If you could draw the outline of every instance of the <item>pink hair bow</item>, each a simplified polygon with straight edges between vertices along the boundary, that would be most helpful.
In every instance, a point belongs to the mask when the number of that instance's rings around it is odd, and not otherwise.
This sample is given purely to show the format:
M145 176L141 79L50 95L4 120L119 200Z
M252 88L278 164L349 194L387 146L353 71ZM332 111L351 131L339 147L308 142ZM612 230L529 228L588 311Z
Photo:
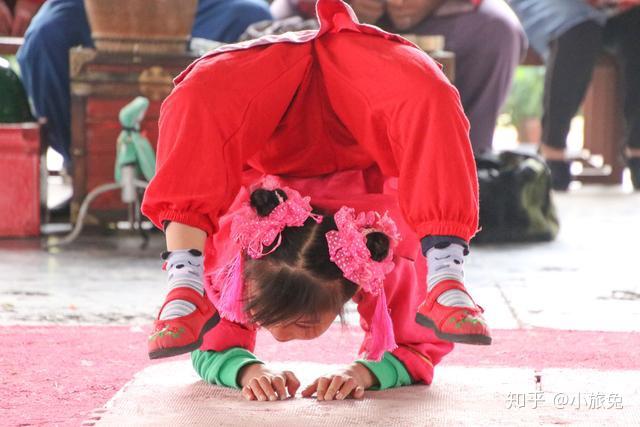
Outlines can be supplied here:
M283 230L287 227L302 227L309 217L313 218L316 222L322 222L322 216L312 213L312 208L310 204L310 197L302 197L299 192L288 187L281 187L278 179L272 176L266 176L258 187L250 189L262 188L272 191L278 189L283 190L287 197L286 201L278 195L280 203L267 217L260 217L248 202L233 216L231 228L231 239L240 245L247 255L254 259L259 259L275 251L281 244ZM246 323L248 319L243 309L243 292L244 288L243 269L243 257L241 253L215 275L215 279L223 282L217 307L222 317L235 322ZM273 245L269 251L264 254L264 248Z
M366 292L377 296L377 300L374 314L371 324L371 339L367 353L368 359L379 360L386 351L393 351L397 346L387 304L384 288L384 279L395 267L393 260L393 252L400 238L396 225L387 213L381 215L376 212L361 213L356 216L354 208L342 207L334 216L338 231L331 231L326 234L329 250L330 259L342 270L344 277L360 286ZM366 236L372 232L383 232L390 240L389 252L385 259L379 262L372 259L371 254L366 245Z
M302 197L299 192L288 187L280 187L277 178L268 175L260 187L272 191L279 188L283 190L287 197L286 201L278 195L280 203L267 217L260 217L248 203L233 217L231 229L231 238L243 248L251 258L258 259L275 251L281 244L281 233L287 227L301 227L310 216L317 222L321 222L323 217L312 213L312 208L310 204L310 197ZM274 245L267 253L263 252L265 246Z

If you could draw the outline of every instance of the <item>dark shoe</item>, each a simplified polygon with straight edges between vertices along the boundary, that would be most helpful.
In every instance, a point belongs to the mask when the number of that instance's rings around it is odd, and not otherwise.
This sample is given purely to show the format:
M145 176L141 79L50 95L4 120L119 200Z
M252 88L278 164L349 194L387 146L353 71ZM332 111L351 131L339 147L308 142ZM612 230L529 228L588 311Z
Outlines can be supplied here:
M572 177L570 169L570 162L562 160L546 160L546 162L549 167L551 173L552 189L558 191L567 191L572 180Z
M633 186L636 191L640 191L640 157L632 157L628 158L627 162L630 172Z
M49 208L49 217L51 221L58 222L65 222L70 221L71 211L71 202L72 198L70 197L62 201L56 205Z

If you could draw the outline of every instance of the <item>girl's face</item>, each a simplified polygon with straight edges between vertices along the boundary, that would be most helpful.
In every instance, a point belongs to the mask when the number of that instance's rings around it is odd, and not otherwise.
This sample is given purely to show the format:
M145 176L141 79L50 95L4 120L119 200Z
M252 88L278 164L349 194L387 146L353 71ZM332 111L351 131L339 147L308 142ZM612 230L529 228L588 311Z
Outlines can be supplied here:
M278 342L284 342L294 340L309 340L317 338L326 331L337 317L336 313L327 312L319 315L317 319L311 319L303 317L293 322L284 324L274 325L266 328Z

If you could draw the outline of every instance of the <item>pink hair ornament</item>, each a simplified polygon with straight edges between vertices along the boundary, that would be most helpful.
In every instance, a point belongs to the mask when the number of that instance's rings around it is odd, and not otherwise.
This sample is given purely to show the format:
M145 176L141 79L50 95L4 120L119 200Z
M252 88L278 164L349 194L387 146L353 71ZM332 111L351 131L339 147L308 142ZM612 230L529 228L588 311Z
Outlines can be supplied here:
M397 348L392 323L388 309L384 287L384 279L395 267L393 260L393 252L400 238L396 225L387 213L382 215L372 211L356 215L354 208L342 207L334 216L335 221L338 229L327 233L326 238L328 243L330 259L342 270L344 277L358 285L364 291L378 297L371 325L371 338L367 351L367 358L371 360L380 360L385 351L392 351ZM366 236L372 232L382 232L390 239L389 252L383 261L374 261L366 244Z
M275 251L281 244L283 230L287 227L302 227L309 217L319 223L322 221L322 216L313 213L310 203L310 197L302 197L299 192L288 187L281 187L278 179L272 176L266 176L258 187L252 188L251 192L259 188L271 191L280 189L286 194L286 200L276 193L280 202L267 217L260 217L248 201L233 217L231 228L231 239L238 244L247 255L254 259L259 259ZM223 285L217 307L222 317L235 322L246 323L248 319L243 309L243 256L241 252L226 266L217 273L215 278L222 281ZM271 246L268 252L264 252L265 248Z

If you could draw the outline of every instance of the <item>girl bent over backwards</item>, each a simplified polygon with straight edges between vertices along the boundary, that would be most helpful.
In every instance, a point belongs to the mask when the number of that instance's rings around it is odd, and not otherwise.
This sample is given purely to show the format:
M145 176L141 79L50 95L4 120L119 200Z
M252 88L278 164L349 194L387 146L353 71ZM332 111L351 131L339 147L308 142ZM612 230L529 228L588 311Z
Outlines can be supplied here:
M149 356L156 359L191 352L195 369L207 382L241 389L246 399L271 400L293 396L300 385L293 372L275 372L253 355L257 327L265 328L279 341L317 338L327 329L351 298L357 305L365 338L361 348L362 358L335 374L320 378L301 392L325 400L363 397L364 389L382 389L415 383L432 383L434 365L453 348L453 343L490 344L490 333L481 312L464 286L463 261L478 224L477 178L468 135L469 128L457 93L431 59L406 40L368 25L359 25L351 9L339 0L318 0L317 9L321 29L287 34L221 48L195 62L176 79L176 86L161 110L157 171L145 195L142 212L166 232L167 250L163 255L170 290L149 338Z

